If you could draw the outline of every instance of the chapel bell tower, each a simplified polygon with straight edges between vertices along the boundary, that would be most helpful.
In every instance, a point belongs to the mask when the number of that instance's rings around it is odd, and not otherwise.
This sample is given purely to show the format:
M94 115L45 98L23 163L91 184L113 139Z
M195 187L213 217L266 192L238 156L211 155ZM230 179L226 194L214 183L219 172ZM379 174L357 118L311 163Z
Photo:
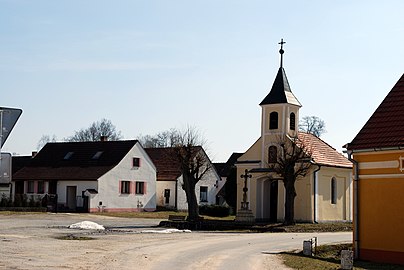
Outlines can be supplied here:
M262 150L263 155L262 160L267 160L269 148L275 146L279 142L279 138L288 135L291 137L296 137L298 133L299 114L299 110L302 106L298 100L292 92L283 67L283 56L284 52L283 47L285 43L282 38L280 43L281 47L279 51L280 55L280 67L277 74L271 89L269 93L260 104L262 111L261 133L263 152Z

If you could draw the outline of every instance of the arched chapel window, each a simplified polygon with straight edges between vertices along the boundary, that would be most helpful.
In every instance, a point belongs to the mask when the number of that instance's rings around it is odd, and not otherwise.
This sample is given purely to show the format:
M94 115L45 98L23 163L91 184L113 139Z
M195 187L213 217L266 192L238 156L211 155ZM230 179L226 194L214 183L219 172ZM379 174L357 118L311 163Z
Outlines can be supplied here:
M292 112L290 115L290 130L295 130L296 122L295 115L296 114Z
M270 124L269 129L278 129L278 113L276 112L271 112L270 115Z
M270 146L268 150L268 163L273 163L277 162L277 147L275 146Z
M337 182L334 176L331 180L331 204L336 204L337 202Z

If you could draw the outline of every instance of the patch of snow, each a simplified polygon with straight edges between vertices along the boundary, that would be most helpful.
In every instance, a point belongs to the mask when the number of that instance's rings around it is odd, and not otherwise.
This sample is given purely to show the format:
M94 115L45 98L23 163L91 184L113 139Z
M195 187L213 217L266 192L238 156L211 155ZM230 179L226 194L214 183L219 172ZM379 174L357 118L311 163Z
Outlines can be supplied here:
M88 221L82 221L68 226L68 228L73 229L77 229L94 230L105 230L104 226L98 224L94 222Z
M186 230L170 229L166 229L164 230L144 230L140 232L143 233L154 233L163 234L180 233L191 233L191 230Z

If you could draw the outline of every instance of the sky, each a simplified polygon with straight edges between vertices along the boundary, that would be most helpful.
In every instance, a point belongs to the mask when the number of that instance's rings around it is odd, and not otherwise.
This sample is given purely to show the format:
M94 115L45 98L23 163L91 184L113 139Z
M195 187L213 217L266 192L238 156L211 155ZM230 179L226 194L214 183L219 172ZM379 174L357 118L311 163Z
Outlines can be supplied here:
M339 1L323 0L300 1L222 0L187 1L183 0L119 0L115 1L95 0L0 0L0 107L22 108L23 113L1 151L27 156L36 150L39 141L43 135L55 136L61 140L103 118L110 119L125 139L135 139L140 135L153 134L173 128L196 127L207 142L206 149L214 162L226 161L232 152L245 152L260 136L261 109L259 104L270 90L279 66L279 42L282 37L285 42L284 66L292 91L302 104L299 117L316 115L325 121L327 132L321 138L341 152L344 144L351 141L404 72L404 0L343 0Z

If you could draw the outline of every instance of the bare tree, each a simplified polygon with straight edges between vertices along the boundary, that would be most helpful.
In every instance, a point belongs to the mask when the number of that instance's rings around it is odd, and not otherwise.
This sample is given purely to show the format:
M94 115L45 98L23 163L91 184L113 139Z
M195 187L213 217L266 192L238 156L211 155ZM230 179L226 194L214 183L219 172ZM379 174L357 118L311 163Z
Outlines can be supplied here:
M56 135L42 135L42 136L38 142L37 145L37 149L38 151L42 149L44 145L45 146L48 142L56 142L57 140L57 139Z
M179 132L175 129L171 129L169 130L160 132L154 135L139 135L138 139L141 144L144 148L159 148L170 147L178 140Z
M325 122L323 120L316 116L306 116L301 119L299 123L299 128L300 130L305 132L310 133L318 137L320 137L322 134L326 132L325 126Z
M195 191L196 185L211 168L209 159L203 148L206 143L199 132L194 127L187 127L184 131L173 129L160 133L155 136L142 136L148 140L143 143L148 146L159 146L167 147L167 159L176 164L178 164L179 170L181 171L183 182L182 187L185 192L188 206L188 221L194 221L199 219L199 207Z
M284 185L286 194L285 203L285 212L284 223L287 225L294 224L294 202L297 195L295 187L295 184L298 179L305 177L312 167L311 158L311 151L305 146L303 141L297 137L291 138L287 136L279 139L280 150L277 155L276 161L269 164L269 167L280 176Z
M74 135L65 139L67 141L72 142L95 141L99 141L102 136L106 137L110 140L114 141L122 139L121 132L116 130L116 128L111 121L106 119L102 119L102 120L92 123L90 127L76 131Z

